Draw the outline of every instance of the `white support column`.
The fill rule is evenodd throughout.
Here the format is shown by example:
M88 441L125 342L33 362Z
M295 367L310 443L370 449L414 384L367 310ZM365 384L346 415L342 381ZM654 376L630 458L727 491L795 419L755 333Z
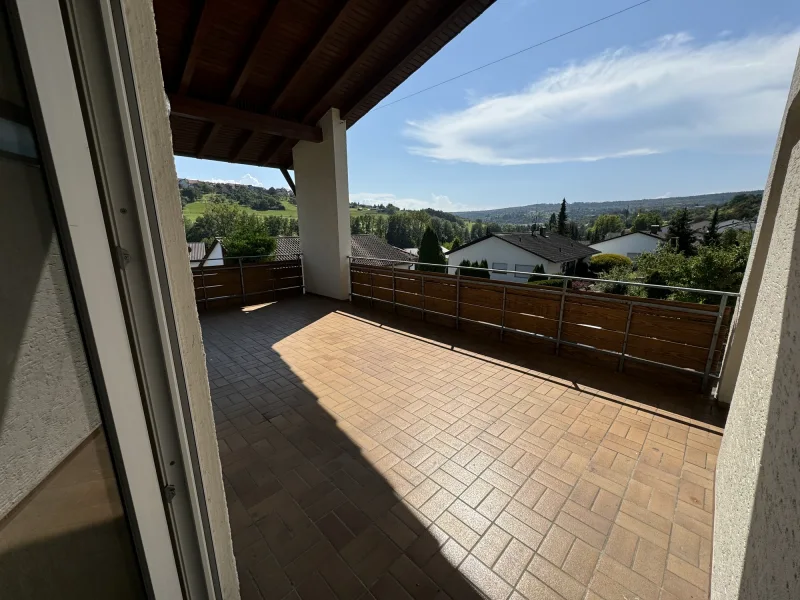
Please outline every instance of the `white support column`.
M308 292L341 300L349 297L349 278L347 256L351 250L350 239L349 194L346 137L346 122L340 119L339 109L332 108L318 121L324 135L321 143L301 141L294 146L293 155L300 235L306 288Z

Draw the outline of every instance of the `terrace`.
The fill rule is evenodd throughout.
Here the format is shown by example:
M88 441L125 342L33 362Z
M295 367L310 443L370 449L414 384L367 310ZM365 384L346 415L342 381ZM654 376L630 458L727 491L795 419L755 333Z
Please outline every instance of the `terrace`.
M529 350L344 302L307 296L202 313L201 320L242 598L568 598L642 599L705 598L709 596L715 467L724 417L704 396L535 350Z

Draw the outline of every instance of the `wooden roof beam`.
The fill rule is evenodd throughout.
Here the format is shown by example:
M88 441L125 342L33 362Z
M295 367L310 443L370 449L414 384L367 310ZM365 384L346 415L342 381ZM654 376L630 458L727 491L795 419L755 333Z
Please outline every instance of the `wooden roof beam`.
M349 78L362 59L374 50L376 45L380 42L382 37L400 21L406 17L408 13L416 4L416 0L406 0L397 5L397 9L376 34L371 37L368 43L363 46L357 53L355 57L339 74L333 83L314 106L304 114L302 121L304 122L323 109L329 109L328 98L343 82ZM285 151L290 142L286 140L275 146L266 148L259 160L265 164L273 163L281 153Z
M317 36L313 38L284 71L275 87L278 93L273 95L273 99L267 103L271 112L285 99L287 93L295 84L302 67L324 43L331 32L335 30L341 22L349 0L340 0L335 10L331 11L330 16L320 28ZM234 146L230 156L232 162L238 161L243 150L252 137L253 131L243 135Z
M201 50L201 40L206 37L213 25L212 11L208 9L208 3L204 0L193 0L190 18L181 53L183 58L180 78L175 88L179 94L185 94L189 87L194 71L197 58Z
M316 142L322 141L322 132L320 128L278 118L242 110L224 105L212 103L179 95L169 95L171 114L218 124L224 126L251 130L283 137L289 139Z
M260 15L254 32L244 50L239 61L226 102L227 106L232 106L236 101L249 77L258 56L258 49L266 40L266 34L273 15L281 0L270 0ZM217 123L213 123L202 134L198 148L197 155L201 158L205 155L209 144L219 132L222 126Z
M403 47L388 64L387 68L369 81L364 87L364 92L358 94L355 100L348 105L341 107L343 119L347 120L350 113L379 88L393 75L397 68L410 60L418 51L429 43L434 38L440 35L442 29L454 19L466 6L471 4L470 0L458 0L450 3L441 12L432 29L419 31L410 37L408 44Z

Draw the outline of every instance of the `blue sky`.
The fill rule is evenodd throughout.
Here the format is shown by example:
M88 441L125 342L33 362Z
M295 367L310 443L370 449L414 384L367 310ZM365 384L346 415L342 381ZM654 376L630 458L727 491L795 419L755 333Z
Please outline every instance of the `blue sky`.
M448 210L506 207L540 202L624 200L763 188L800 43L800 2L793 0L655 0L631 11L395 105L372 111L347 132L350 198L369 203L390 201L410 209L428 206ZM389 102L467 70L635 3L631 0L500 0L385 100ZM178 157L176 161L179 176L209 180L258 181L267 186L285 186L279 170Z

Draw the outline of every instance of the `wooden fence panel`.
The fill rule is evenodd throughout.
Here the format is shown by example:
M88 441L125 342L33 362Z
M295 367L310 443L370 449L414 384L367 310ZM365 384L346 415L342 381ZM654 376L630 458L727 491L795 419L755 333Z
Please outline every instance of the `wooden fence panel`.
M460 292L460 302L483 307L500 309L502 304L503 294L502 290L496 287L492 287L488 286L480 287L472 283L466 284L461 283Z
M230 297L239 298L241 302L252 300L256 301L272 294L276 297L294 294L291 288L296 288L298 294L302 292L302 268L299 260L275 261L265 263L215 267L192 268L196 302L203 307L216 300L215 304L222 305L221 299Z
M621 354L625 346L626 365L640 364L633 359L640 358L670 366L695 370L695 377L704 372L718 314L718 306L631 297L602 293L566 290L561 331L562 348L569 354L580 355L565 349L578 349L568 344L581 344L581 352L594 353L605 363L617 365L619 356L600 354L598 350ZM514 282L490 283L482 278L426 273L423 293L422 273L396 271L394 281L396 303L445 315L442 322L453 323L447 316L459 316L464 329L473 330L477 327L496 332L501 327L558 339L562 297L560 288L552 286L550 293L540 288ZM392 302L392 270L353 267L353 293ZM712 359L713 372L718 369L726 342L732 310L727 308ZM629 338L625 344L626 327ZM473 328L469 322L477 322Z
M624 332L603 329L595 326L577 324L565 322L562 325L562 340L585 345L616 352L622 352L624 337Z
M564 321L571 323L596 326L611 330L624 332L626 328L629 306L625 304L616 303L600 300L595 300L567 295L564 308Z

